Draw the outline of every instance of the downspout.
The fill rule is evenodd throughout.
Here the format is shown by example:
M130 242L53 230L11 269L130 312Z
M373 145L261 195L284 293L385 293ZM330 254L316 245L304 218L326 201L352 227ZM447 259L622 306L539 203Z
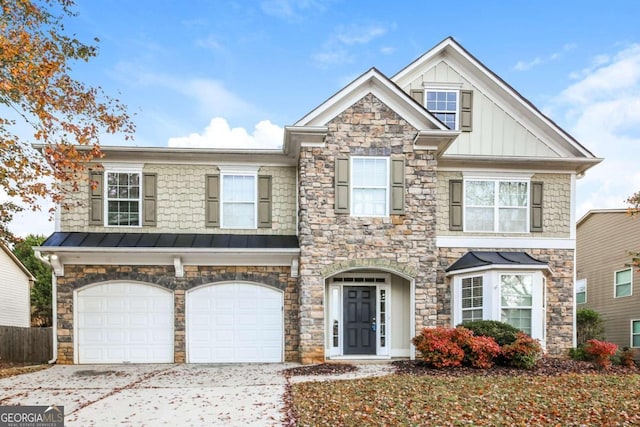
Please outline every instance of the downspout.
M51 295L52 303L52 358L46 363L53 364L57 362L57 348L58 344L57 335L57 277L52 268L52 297ZM43 256L40 251L34 251L37 259L50 266L52 266L48 256L46 257Z

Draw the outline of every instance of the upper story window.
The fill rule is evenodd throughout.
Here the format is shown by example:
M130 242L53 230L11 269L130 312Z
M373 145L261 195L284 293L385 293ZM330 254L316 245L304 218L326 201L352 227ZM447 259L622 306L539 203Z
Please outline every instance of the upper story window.
M586 303L587 283L587 279L581 279L576 281L576 302L577 304L581 304Z
M624 297L632 295L632 269L629 268L624 270L615 272L615 281L614 286L615 288L614 293L615 297Z
M380 217L389 215L389 159L385 157L351 157L351 211L353 216L365 216Z
M221 214L222 227L227 228L256 228L257 205L256 200L257 189L256 186L256 180L257 176L254 174L222 174L221 199Z
M464 231L481 232L503 232L508 233L529 231L529 182L522 180L477 180L465 180L464 191Z
M426 108L450 129L458 129L458 90L444 90L426 89Z
M106 225L111 226L141 226L141 173L137 172L117 172L106 172Z

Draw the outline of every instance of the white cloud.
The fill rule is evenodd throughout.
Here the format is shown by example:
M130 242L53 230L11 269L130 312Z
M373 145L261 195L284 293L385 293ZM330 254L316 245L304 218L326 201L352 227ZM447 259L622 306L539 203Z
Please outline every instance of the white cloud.
M202 133L193 133L184 137L174 137L169 139L168 144L170 147L197 148L221 148L254 149L274 149L282 147L283 135L283 128L271 123L269 120L263 120L256 124L253 131L250 135L245 129L240 127L232 128L228 124L227 120L221 117L214 117Z
M563 57L565 53L575 48L577 46L573 43L567 43L558 51L552 53L545 57L538 56L531 60L526 61L522 60L518 61L512 68L516 71L527 71L535 67L543 64L549 62L557 60Z
M319 68L326 68L333 65L353 62L353 57L347 48L358 45L365 45L376 39L385 35L388 31L387 27L374 23L368 24L354 24L347 26L336 27L328 39L323 45L320 51L311 55L312 59ZM383 47L380 52L387 54L393 51Z
M640 143L640 45L634 44L612 55L599 55L593 59L591 65L574 74L581 78L564 90L555 98L550 106L554 113L563 115L569 131L574 136L597 156L605 158L603 162L589 170L584 178L577 182L578 198L577 214L578 218L591 209L616 208L624 208L626 198L640 189L640 174L638 170L636 158Z
M326 5L327 1L313 0L265 0L261 2L261 10L267 15L293 22L301 20L303 12L310 10L322 11L326 10Z

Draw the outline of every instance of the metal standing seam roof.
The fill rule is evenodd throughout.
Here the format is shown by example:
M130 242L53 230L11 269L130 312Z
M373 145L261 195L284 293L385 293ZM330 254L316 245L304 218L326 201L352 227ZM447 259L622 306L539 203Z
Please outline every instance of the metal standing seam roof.
M174 233L141 233L119 232L108 233L94 232L55 232L40 246L51 248L56 247L99 248L202 248L221 249L225 248L232 249L299 249L298 237L294 235L246 235L224 234Z
M520 266L543 267L548 267L547 263L536 259L525 252L511 252L489 251L470 251L460 258L444 271L449 272L493 265L510 266Z

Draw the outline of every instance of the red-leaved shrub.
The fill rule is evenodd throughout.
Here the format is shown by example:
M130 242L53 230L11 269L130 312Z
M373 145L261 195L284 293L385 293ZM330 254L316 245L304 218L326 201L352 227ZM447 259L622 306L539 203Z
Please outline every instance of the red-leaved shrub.
M422 360L427 364L439 368L460 366L464 358L465 354L462 348L453 340L453 335L457 332L454 328L424 328L419 335L413 338L412 342L420 353Z
M616 344L610 342L595 340L597 339L591 339L586 342L585 348L585 352L593 357L594 364L602 369L608 369L611 365L611 357L616 354L618 347Z
M631 348L625 347L620 353L620 364L623 366L627 367L631 367L631 368L636 366L634 359L634 352Z
M502 348L501 355L505 360L507 365L519 368L532 369L536 364L542 353L542 349L540 344L537 340L522 332L517 332L516 339L512 344L504 345Z
M476 368L487 369L494 365L493 359L500 353L500 348L493 338L481 336L476 337L471 330L461 327L454 328L426 328L412 341L421 355L424 362L437 368L448 367L455 367L466 364Z

